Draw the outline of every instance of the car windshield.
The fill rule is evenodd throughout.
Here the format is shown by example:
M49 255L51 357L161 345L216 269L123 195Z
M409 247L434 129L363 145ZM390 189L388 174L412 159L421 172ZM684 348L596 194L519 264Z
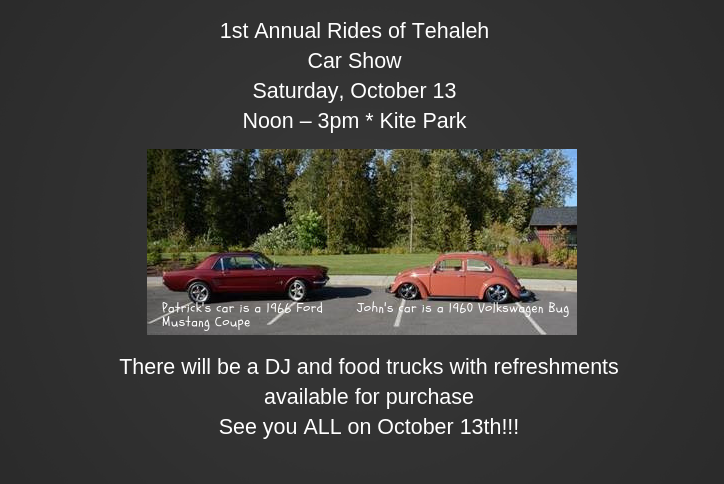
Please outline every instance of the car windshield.
M263 254L259 254L254 258L265 268L272 268L277 266L278 265L264 255Z

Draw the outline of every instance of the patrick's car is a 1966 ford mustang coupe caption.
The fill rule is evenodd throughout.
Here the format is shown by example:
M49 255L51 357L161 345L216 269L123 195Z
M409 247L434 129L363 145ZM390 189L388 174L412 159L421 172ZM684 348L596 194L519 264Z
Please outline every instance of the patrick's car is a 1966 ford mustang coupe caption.
M524 288L520 282L506 266L500 263L493 257L483 252L460 252L440 255L432 266L424 266L400 272L386 291L407 299L435 297L454 297L483 299L496 303L503 303L511 299L529 299L533 294Z
M194 268L163 273L163 283L172 291L186 291L192 302L201 304L209 302L215 293L286 293L291 300L299 302L305 299L311 290L322 287L328 282L327 267L315 265L283 265L277 264L259 252L229 252L210 255Z

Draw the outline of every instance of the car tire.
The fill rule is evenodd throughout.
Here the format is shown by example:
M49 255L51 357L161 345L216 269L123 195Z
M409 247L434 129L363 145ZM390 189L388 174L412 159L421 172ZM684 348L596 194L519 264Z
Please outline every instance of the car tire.
M416 285L410 282L401 284L397 291L398 296L402 298L407 300L411 300L416 299L419 295L419 291Z
M193 281L189 286L187 292L188 296L192 303L200 304L204 304L210 302L212 297L211 291L209 287L205 282L199 281Z
M287 294L290 299L295 302L300 302L304 300L308 295L308 291L307 284L301 279L296 279L291 282L287 290Z
M508 301L510 297L510 293L506 286L499 284L493 284L486 289L485 294L485 298L488 302L502 304Z

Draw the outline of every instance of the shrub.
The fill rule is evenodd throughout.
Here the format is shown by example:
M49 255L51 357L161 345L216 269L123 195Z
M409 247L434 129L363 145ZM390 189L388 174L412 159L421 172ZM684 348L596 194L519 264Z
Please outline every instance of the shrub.
M382 254L393 254L397 255L406 254L410 253L409 247L409 243L403 236L398 242L393 245L389 247L369 248L367 253ZM413 253L424 253L432 251L422 247L413 247Z
M507 256L509 264L515 265L519 265L521 263L520 244L517 242L513 242L508 245L507 250Z
M545 247L538 241L531 242L533 247L534 255L534 263L542 263L546 262L547 256Z
M521 238L520 234L516 231L514 227L498 222L494 222L490 227L486 227L476 231L474 235L473 242L475 250L481 250L497 257L503 256L506 252L510 244L515 242L519 242Z
M170 251L170 255L171 261L172 261L176 262L181 260L181 256L182 252L179 248L174 246L175 247L171 247Z
M194 266L198 264L198 259L195 253L193 252L189 252L186 256L184 262L186 266Z
M147 266L156 266L160 264L162 260L162 251L160 245L153 245L147 248Z
M171 252L180 252L188 247L189 237L184 225L182 223L179 227L170 234L168 239L169 243L169 247L168 247Z
M252 248L257 251L274 254L295 249L297 248L297 242L296 233L293 226L287 223L283 223L271 228L266 234L260 234L252 245Z
M572 251L571 253L564 263L564 267L568 269L577 269L577 251Z
M291 249L278 250L273 253L276 255L294 256L307 255L309 251L305 251L300 249L294 248L289 248Z
M522 264L530 266L541 262L545 260L545 249L541 243L537 241L525 242L519 246L520 259Z
M470 249L472 236L471 229L471 225L469 220L464 212L456 207L456 209L453 215L455 218L455 225L450 232L449 236L450 248L456 251L466 251Z
M550 265L557 266L564 264L568 257L568 250L564 247L560 248L552 248L549 253L547 258Z
M311 250L311 255L317 256L320 255L327 255L327 253L326 249L320 248L316 248L316 247Z
M569 231L559 225L550 232L550 239L549 252L547 257L548 263L554 266L559 266L564 264L568 258L569 254L568 247L567 249L568 235Z
M521 264L523 265L532 266L535 261L535 250L532 244L528 242L521 244L519 249L520 255Z
M341 253L344 254L363 254L367 252L365 248L365 247L355 244L348 244L342 249Z
M296 216L294 222L294 228L296 235L296 239L297 247L305 251L309 251L315 248L320 248L325 246L325 236L322 216L314 210L310 210L309 212L303 213Z
M215 252L220 251L223 245L221 238L212 234L210 229L204 234L197 237L188 247L188 251L201 252Z
M551 231L550 237L551 243L550 245L552 250L564 248L567 248L569 231L565 228L564 228L559 224L556 228Z
M171 252L172 242L168 239L158 239L150 242L147 241L147 249L149 252L151 248L157 246L161 249L162 252Z

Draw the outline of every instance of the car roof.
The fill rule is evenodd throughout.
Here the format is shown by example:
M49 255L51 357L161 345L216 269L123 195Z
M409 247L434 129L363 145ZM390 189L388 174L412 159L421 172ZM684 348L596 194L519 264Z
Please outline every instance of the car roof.
M450 252L442 254L440 257L444 257L448 258L453 257L457 257L464 258L472 256L491 257L487 252L481 251L468 251L466 252Z
M229 256L244 255L259 255L262 253L255 251L234 251L230 252L221 252L213 254L212 253L209 257Z

